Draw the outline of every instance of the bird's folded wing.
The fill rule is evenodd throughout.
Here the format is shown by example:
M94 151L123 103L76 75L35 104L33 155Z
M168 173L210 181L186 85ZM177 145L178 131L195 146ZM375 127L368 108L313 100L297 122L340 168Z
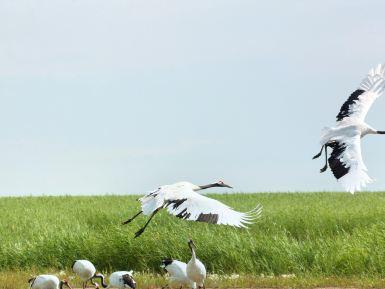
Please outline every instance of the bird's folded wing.
M244 213L236 211L224 204L218 201L199 194L194 192L183 198L172 200L168 200L167 209L169 213L186 220L197 221L216 224L228 225L238 227L246 227L247 224L251 224L256 218L260 217L262 210L262 206L258 205L256 208L249 212Z
M344 121L349 118L353 118L358 119L364 121L365 118L375 99L379 97L383 92L385 88L385 64L381 65L378 65L375 69L371 69L368 74L366 78L362 81L360 87L355 91L351 94L347 101L343 104L337 117L337 122Z
M358 134L351 138L342 140L341 138L334 141L329 145L333 150L329 159L330 168L340 184L349 192L353 194L355 191L359 190L372 180L367 173L367 169L363 161L361 151L361 142L360 135Z
M175 260L170 264L171 265L166 266L166 269L169 274L173 277L177 279L181 279L186 278L186 268L187 264L186 263Z

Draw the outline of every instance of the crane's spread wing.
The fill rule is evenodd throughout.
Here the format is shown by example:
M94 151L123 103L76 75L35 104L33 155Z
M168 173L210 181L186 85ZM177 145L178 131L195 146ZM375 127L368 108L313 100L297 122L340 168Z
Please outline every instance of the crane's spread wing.
M328 144L333 150L328 160L331 169L338 182L348 191L353 194L357 190L359 190L373 180L367 175L367 169L363 161L361 153L361 139L359 133L355 136L347 139L337 139Z
M179 198L171 199L167 199L167 209L169 213L186 220L197 221L215 224L220 224L238 227L246 227L247 224L251 224L253 220L257 219L261 214L263 206L259 205L254 209L249 212L244 213L236 211L224 204L218 201L199 194L193 191L192 191L187 195L183 195Z
M385 64L381 65L380 63L375 69L371 69L368 74L366 78L362 81L360 87L355 91L351 94L347 101L343 104L337 117L337 122L343 121L348 118L355 118L363 121L365 118L371 106L375 100L377 98L382 94L385 88L385 79L384 75L385 69Z

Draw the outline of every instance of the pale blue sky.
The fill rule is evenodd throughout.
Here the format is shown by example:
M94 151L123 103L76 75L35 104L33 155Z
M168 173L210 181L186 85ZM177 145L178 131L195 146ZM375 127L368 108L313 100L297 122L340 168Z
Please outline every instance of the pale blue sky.
M340 106L357 86L370 67L385 61L385 1L290 1L196 0L192 1L96 0L40 0L2 0L0 8L0 195L33 194L37 193L52 194L141 193L161 185L183 180L201 184L222 178L238 191L252 191L341 190L330 173L318 174L324 160L312 161L311 157L319 150L318 140L321 127L332 124ZM385 190L385 137L373 136L363 140L364 157L371 176L378 180L368 187L372 190ZM385 129L385 96L376 102L367 121L377 129Z

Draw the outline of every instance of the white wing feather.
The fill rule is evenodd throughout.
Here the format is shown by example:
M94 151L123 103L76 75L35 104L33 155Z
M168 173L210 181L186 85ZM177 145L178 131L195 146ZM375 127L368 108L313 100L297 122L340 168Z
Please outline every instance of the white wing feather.
M367 168L363 161L361 151L361 141L360 134L354 137L343 141L346 146L346 148L342 154L341 153L340 159L345 165L345 166L349 168L349 172L338 180L341 185L349 192L353 194L355 191L359 190L368 184L372 182L372 180L367 173Z
M251 224L256 218L260 217L262 210L262 206L258 205L254 210L246 213L239 212L234 210L228 206L218 201L199 194L191 190L190 192L182 194L176 199L167 199L172 204L167 207L169 213L184 219L194 221L201 221L211 223L227 225L238 227L247 227L244 225ZM180 200L185 199L179 206L174 206L173 203L176 200Z
M364 121L367 114L375 100L382 94L385 88L385 76L384 78L385 70L385 64L379 64L375 69L371 69L368 74L366 78L362 81L359 88L365 91L355 100L349 106L349 114L348 118L354 118L359 120Z

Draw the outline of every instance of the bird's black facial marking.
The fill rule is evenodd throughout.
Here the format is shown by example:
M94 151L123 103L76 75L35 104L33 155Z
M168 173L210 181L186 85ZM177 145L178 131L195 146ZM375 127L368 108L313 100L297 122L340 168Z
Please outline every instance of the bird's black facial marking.
M176 209L188 199L186 198L182 199L172 200L167 201L166 207L170 206L171 205L173 206L171 207L175 210Z
M217 223L219 218L218 214L214 214L208 213L210 214L205 214L201 213L198 217L196 221L209 223L214 224L216 224Z
M346 144L342 143L335 141L334 141L327 144L328 146L329 147L333 149L331 155L328 160L329 164L330 167L333 173L333 174L337 180L349 173L350 167L346 167L346 166L340 159L341 155L342 155L346 148Z
M347 117L349 117L352 113L352 111L350 109L351 106L359 100L359 96L365 92L365 90L359 89L358 89L352 93L348 99L342 106L338 115L337 116L337 121L340 121Z
M191 215L191 213L187 212L187 209L186 208L184 209L177 215L175 216L182 219L188 219Z
M126 274L122 276L123 282L123 284L128 285L130 288L135 289L136 285L136 283L133 279L129 274Z
M164 259L161 261L162 265L166 266L170 265L173 261L173 259Z
M34 277L30 279L29 278L28 283L30 283L30 287L32 287L36 279L36 277Z

